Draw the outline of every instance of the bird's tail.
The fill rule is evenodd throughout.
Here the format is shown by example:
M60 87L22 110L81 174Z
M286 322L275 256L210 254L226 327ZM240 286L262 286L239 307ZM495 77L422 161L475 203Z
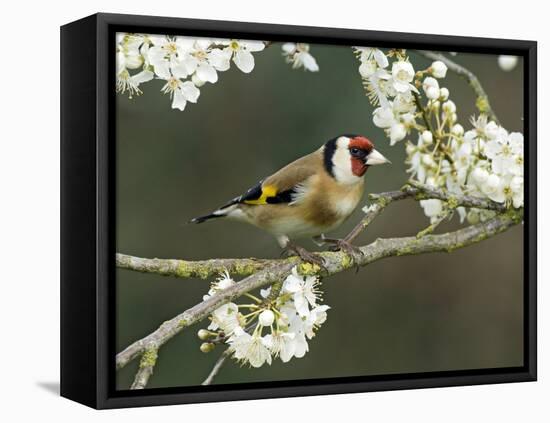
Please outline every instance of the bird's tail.
M207 215L196 217L190 220L190 223L195 223L197 224L202 223L208 220L221 217L224 217L224 215L217 215L214 213L212 213Z
M234 207L227 207L225 206L209 214L203 216L199 216L194 218L190 220L190 223L195 223L197 224L202 223L208 220L218 218L225 217L232 211Z

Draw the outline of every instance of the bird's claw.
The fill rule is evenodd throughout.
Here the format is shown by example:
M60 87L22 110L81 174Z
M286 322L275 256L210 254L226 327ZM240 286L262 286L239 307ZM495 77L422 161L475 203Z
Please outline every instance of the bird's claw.
M290 256L295 255L301 258L302 260L311 264L319 266L321 270L326 272L327 270L325 266L325 260L320 255L310 252L304 248L297 245L292 245L290 244L284 249L283 254Z
M360 268L359 264L364 255L364 254L360 248L343 239L335 240L334 246L333 244L329 249L332 251L341 251L347 254L351 258L352 262L356 269L356 274Z

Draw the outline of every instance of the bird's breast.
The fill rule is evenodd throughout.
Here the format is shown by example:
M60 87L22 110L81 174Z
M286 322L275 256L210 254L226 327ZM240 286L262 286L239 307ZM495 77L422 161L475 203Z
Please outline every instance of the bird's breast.
M327 180L321 179L315 183L319 185L312 189L309 196L304 200L304 207L307 211L307 218L319 225L330 227L334 227L340 224L351 215L357 206L361 199L363 194L363 180L355 184L349 185L338 184L332 180Z

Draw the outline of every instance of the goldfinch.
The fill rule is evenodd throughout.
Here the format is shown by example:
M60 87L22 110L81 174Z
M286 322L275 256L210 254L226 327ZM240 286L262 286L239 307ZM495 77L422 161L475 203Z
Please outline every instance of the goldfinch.
M364 176L370 166L391 163L375 149L373 143L367 138L357 135L342 135L328 141L316 151L292 162L273 174L262 180L243 194L231 200L221 207L209 214L192 219L191 223L201 223L211 219L224 218L249 223L273 234L282 248L299 256L304 260L322 266L322 258L291 242L290 238L312 237L318 245L332 244L353 256L358 253L358 249L343 240L326 238L324 234L338 227L349 217L359 204L364 192Z

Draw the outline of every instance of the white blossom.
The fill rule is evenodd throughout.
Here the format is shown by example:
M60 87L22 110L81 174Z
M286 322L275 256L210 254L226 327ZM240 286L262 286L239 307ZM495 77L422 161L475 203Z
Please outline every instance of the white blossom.
M283 54L286 58L287 62L292 64L292 68L295 69L302 67L306 70L313 72L319 71L319 67L315 59L309 52L310 48L308 44L302 43L286 43L282 45Z
M394 89L399 93L403 93L411 91L411 90L416 91L416 89L411 83L413 79L415 74L414 69L411 63L407 61L401 60L393 63L392 68L392 81Z
M392 146L397 142L401 141L405 138L407 134L405 125L401 123L394 123L390 128L390 145L393 145Z
M433 199L427 200L420 200L420 204L423 209L426 216L430 218L432 224L441 216L443 210L443 206L441 200Z
M267 341L270 346L270 350L271 354L276 357L280 357L281 361L285 363L295 356L297 343L295 341L296 334L292 332L286 332L278 330L265 336Z
M434 77L439 78L445 78L447 71L447 66L441 61L434 61L431 65L430 67L431 73Z
M271 364L273 358L280 358L282 362L287 362L294 357L301 358L309 351L308 339L312 339L317 331L327 318L328 305L319 303L321 294L317 277L300 275L295 266L281 286L277 298L271 299L273 287L259 291L263 300L250 296L257 303L239 305L232 303L225 304L214 311L211 316L211 322L207 331L199 331L199 337L206 339L218 336L225 337L231 353L236 360L254 367L259 367L266 363ZM214 282L205 298L231 286L236 283L226 271ZM250 309L248 313L241 313L240 307Z
M318 279L313 276L309 276L303 277L297 273L297 267L294 267L290 275L285 280L283 286L283 292L291 293L293 296L294 305L297 311L300 316L307 316L309 313L309 306L314 307L316 306L319 292L318 287Z
M140 84L156 78L167 81L160 91L170 94L173 109L184 110L187 102L197 102L200 92L198 88L207 83L216 83L219 78L218 73L229 70L231 59L242 72L250 73L254 67L254 59L251 53L263 50L266 43L259 41L233 40L214 40L203 38L180 36L127 34L117 33L117 72L116 91L120 93L128 92L130 97L136 94L141 94Z
M228 334L233 332L235 329L240 327L240 322L238 306L233 303L228 303L221 306L212 313L212 320L208 328L210 330L216 330L220 329Z
M259 331L255 331L252 335L248 333L241 328L237 328L229 339L228 343L233 354L236 359L247 363L256 368L260 367L265 363L272 364L272 359L271 352L269 348L271 345L271 339L266 337L262 337Z
M220 40L220 44L228 46L224 50L229 56L240 70L245 73L249 73L254 69L255 63L252 53L262 51L265 47L265 43L261 41L241 40L232 39L230 40Z
M230 287L235 284L235 281L232 279L227 270L226 270L212 283L207 295L202 296L204 301L211 296L221 291Z
M374 62L378 67L382 68L386 68L389 63L387 58L385 54L381 50L377 48L365 47L354 47L355 51L359 54L359 59L362 64L370 62Z
M166 82L162 89L162 93L168 93L172 99L172 107L184 111L187 102L196 103L200 94L199 89L190 81L182 81L176 77L170 77Z
M393 124L397 123L397 121L393 109L392 105L389 105L385 107L379 107L374 110L373 115L373 121L376 126L380 128L390 128Z

